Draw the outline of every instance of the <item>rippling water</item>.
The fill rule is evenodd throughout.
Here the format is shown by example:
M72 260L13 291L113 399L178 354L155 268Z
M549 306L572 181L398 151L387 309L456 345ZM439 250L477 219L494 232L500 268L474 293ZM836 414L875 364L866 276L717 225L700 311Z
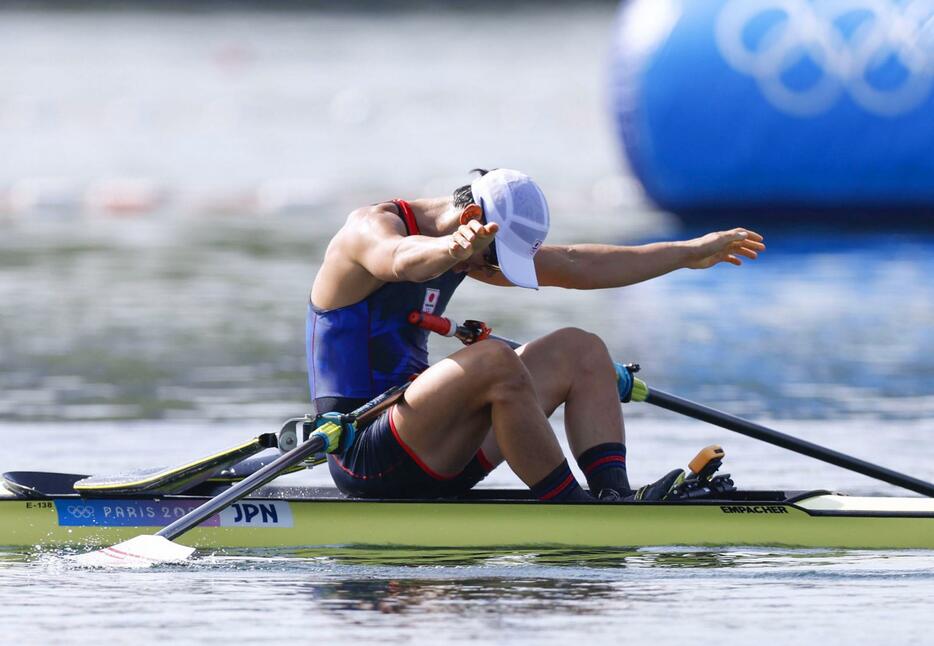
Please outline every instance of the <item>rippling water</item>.
M29 175L56 174L81 188L56 207L0 216L0 431L2 467L100 473L179 462L278 427L279 420L308 410L303 341L304 302L328 237L348 209L377 199L447 191L484 160L531 169L548 188L555 219L552 241L630 241L674 234L669 219L645 206L617 170L610 130L603 121L602 70L612 6L523 13L526 27L509 32L492 12L471 21L473 49L463 47L464 14L292 14L1 13L0 52L6 62L0 112L5 152L0 158L0 182L12 185ZM348 550L326 553L206 555L190 566L117 574L72 570L59 555L0 550L0 640L22 643L176 640L203 643L234 636L238 641L411 642L462 641L556 643L582 637L597 642L930 643L933 554L682 548L602 552L394 553ZM619 359L639 361L648 383L930 480L934 405L934 240L931 236L789 232L765 227L769 250L757 264L681 273L623 290L583 293L510 291L508 311L497 288L465 284L448 310L455 318L485 318L502 334L525 340L569 324L599 332ZM828 488L868 494L896 494L893 487L648 407L627 404L630 469L636 483L685 463L704 443L725 445L728 469L745 488ZM170 196L159 210L137 219L106 219L70 199L99 178L124 173L154 176ZM487 87L507 98L463 100L464 82L479 66L490 74ZM315 179L279 210L269 191L294 176ZM517 93L508 57L524 70L532 92ZM485 485L519 486L516 476L500 467ZM288 478L323 485L329 476L320 469ZM434 339L435 356L457 348L447 340Z
M745 643L793 643L816 640L829 644L884 643L927 643L932 626L929 595L934 579L934 554L742 550L705 550L673 548L590 555L567 553L479 554L441 560L425 557L404 565L369 555L361 560L328 556L297 558L210 557L193 566L166 568L123 575L71 570L58 557L0 560L5 593L19 602L0 606L0 623L22 626L30 616L25 636L54 631L75 642L91 636L112 635L119 643L171 639L194 643L215 642L219 639L268 643L295 639L298 634L318 642L459 643L465 642L560 643L576 636L602 643L650 644L699 639Z

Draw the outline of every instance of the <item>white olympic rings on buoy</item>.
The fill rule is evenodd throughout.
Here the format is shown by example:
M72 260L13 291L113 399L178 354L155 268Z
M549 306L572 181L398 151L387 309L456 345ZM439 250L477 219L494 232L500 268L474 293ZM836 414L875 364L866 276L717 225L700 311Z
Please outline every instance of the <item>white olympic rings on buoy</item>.
M845 92L866 111L879 116L892 117L914 110L929 97L934 86L934 0L911 0L903 2L879 0L729 0L716 18L715 39L719 51L727 63L737 71L755 78L764 96L778 109L797 116L815 116L830 110ZM814 79L803 87L792 87L788 82L787 74L798 65L810 65ZM886 85L873 78L885 66L896 66L895 83L890 69ZM749 42L750 31L757 26L761 29L756 43Z

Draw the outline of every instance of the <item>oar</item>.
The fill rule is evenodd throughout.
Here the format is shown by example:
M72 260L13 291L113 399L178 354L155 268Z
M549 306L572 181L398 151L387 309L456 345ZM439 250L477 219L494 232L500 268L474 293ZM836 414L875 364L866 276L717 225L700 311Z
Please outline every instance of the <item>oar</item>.
M822 446L769 428L733 415L719 411L674 395L645 386L646 392L644 399L638 398L634 392L633 401L642 401L705 422L835 465L934 498L934 484L848 455Z
M631 401L641 401L781 447L930 497L934 497L934 484L848 455L766 427L730 414L713 409L656 389L650 388L643 380L632 377L632 388L620 393L625 400L631 397ZM446 336L456 337L467 345L483 339L494 339L505 343L517 349L521 343L491 334L490 328L480 321L466 321L460 326L445 318L413 311L409 318L410 323ZM632 373L639 368L617 364L617 374Z
M240 482L181 517L155 534L140 535L116 545L74 557L81 565L100 567L148 567L155 564L184 561L194 552L193 548L181 545L173 541L217 513L247 496L315 453L337 450L344 424L365 424L399 399L411 382L407 382L387 391L348 414L341 416L340 423L328 421L315 429L307 440Z

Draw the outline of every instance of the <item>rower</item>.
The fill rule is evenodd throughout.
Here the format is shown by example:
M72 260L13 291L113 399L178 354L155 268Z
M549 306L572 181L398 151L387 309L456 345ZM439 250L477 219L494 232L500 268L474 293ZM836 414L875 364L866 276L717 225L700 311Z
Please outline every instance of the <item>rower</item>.
M428 366L427 332L407 323L411 310L440 315L465 277L498 287L594 289L622 287L684 268L700 269L755 258L764 247L758 234L739 228L680 242L629 247L612 245L544 245L551 219L543 191L530 177L515 170L486 171L450 196L389 201L353 211L330 242L310 294L306 334L310 388L319 413L346 412L387 389L414 379L402 399L355 434L353 441L327 459L337 486L348 495L369 498L429 498L461 495L503 461L544 501L588 501L598 497L609 500L637 496L627 477L625 437L615 367L603 342L591 333L569 327L514 349L488 338ZM546 418L563 404L568 442L593 495L580 487ZM685 476L679 469L642 490L642 500L667 499Z

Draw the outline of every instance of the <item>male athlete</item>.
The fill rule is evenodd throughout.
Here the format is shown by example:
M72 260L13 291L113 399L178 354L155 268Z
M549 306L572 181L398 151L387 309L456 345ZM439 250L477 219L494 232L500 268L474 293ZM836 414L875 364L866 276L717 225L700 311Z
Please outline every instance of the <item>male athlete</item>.
M615 367L603 342L593 334L574 328L561 329L514 350L499 341L483 340L428 366L427 332L407 322L412 310L440 315L465 276L496 286L554 286L572 289L614 288L647 280L681 268L705 269L722 262L741 265L741 256L752 260L765 248L760 234L740 228L685 241L629 247L597 244L543 245L549 226L549 212L543 192L531 178L514 170L497 169L456 190L451 197L396 200L354 210L329 244L311 292L306 334L309 382L318 413L350 411L393 386L414 379L402 400L356 434L353 444L328 460L337 487L350 496L421 498L458 496L473 487L504 459L539 500L565 502L629 499L664 500L683 475L680 469L634 492L626 473L624 432ZM587 479L589 494L576 482L547 418L563 403L569 446Z

